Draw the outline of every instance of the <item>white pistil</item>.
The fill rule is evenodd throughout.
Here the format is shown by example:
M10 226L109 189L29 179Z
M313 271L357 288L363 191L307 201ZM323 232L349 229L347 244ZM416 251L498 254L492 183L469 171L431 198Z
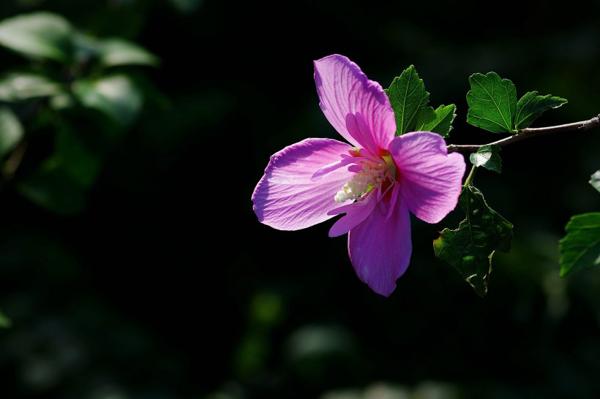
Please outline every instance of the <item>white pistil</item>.
M337 203L342 203L348 200L359 200L375 188L379 187L386 177L387 166L385 162L364 162L362 170L354 175L351 180L344 185L341 190L337 192L334 198Z

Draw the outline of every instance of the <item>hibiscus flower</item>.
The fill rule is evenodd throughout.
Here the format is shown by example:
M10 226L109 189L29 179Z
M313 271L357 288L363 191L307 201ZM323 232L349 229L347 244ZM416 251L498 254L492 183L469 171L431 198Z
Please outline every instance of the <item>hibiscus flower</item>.
M410 213L427 223L437 223L456 207L461 190L465 166L463 156L457 153L448 154L446 143L440 135L430 132L412 132L395 137L396 125L394 113L387 95L378 83L368 79L357 65L342 55L331 55L314 62L316 85L322 111L330 123L349 144L336 140L324 138L309 138L287 147L273 155L252 195L253 208L260 222L279 230L297 230L307 228L344 213L333 225L329 232L330 238L348 233L348 251L351 262L359 278L378 294L389 296L395 289L397 280L408 268L412 251L410 224Z

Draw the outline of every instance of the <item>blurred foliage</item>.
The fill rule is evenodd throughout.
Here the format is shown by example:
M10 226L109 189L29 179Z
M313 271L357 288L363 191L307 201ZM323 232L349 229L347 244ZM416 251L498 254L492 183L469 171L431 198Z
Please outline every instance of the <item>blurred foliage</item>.
M517 226L510 254L497 254L489 295L481 301L453 270L431 254L431 241L440 227L413 222L414 259L391 299L378 298L358 281L347 259L345 240L327 240L328 225L285 235L256 223L249 197L271 153L305 137L337 137L318 108L310 61L335 52L347 55L383 85L412 63L431 90L432 105L460 100L468 88L465 77L476 71L497 70L501 76L510 76L518 87L537 88L569 98L569 107L542 116L537 124L548 125L587 119L599 113L600 4L591 1L558 9L537 2L516 4L519 14L489 13L478 2L417 2L301 1L277 4L207 0L9 0L0 2L0 20L50 11L80 33L66 48L79 48L71 64L0 48L0 102L22 125L23 138L3 156L3 173L13 177L0 183L3 217L0 226L0 308L13 325L0 329L0 370L3 398L60 399L319 398L330 396L471 399L593 398L600 396L600 275L596 269L559 278L557 242L570 215L598 211L598 193L584 182L598 167L599 132L531 140L503 149L503 178L480 169L476 182L494 208ZM147 64L103 66L95 43L123 40L145 50ZM129 91L120 76L128 78L143 103L128 125L116 122L110 104L112 92ZM458 143L475 143L481 133L467 124L465 99L458 101L451 141ZM24 190L53 203L52 209L34 205L18 193ZM118 89L89 94L108 79ZM136 100L118 101L125 110L135 109ZM78 81L87 105L74 93ZM54 208L80 209L68 214L53 212Z
M63 17L46 11L15 16L0 22L0 45L30 59L31 63L17 71L7 72L0 82L0 100L7 104L0 111L0 155L10 167L4 169L3 179L14 184L18 191L34 203L61 214L79 213L86 204L87 193L99 173L103 160L119 134L132 124L142 108L144 91L127 70L114 71L115 67L135 65L156 66L159 59L139 46L123 39L99 39L77 30ZM98 131L92 127L97 124L93 118L79 118L80 109L94 111L109 119ZM49 154L43 159L30 159L24 151L35 152L37 148L46 146ZM19 170L21 162L30 163L22 168L28 171L21 175ZM49 147L48 140L54 141ZM29 129L22 128L25 123Z

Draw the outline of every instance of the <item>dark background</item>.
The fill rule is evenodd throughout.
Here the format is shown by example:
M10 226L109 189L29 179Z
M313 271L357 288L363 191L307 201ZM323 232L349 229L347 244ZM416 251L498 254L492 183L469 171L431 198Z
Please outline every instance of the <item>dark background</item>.
M600 130L534 139L504 149L504 173L479 172L476 181L492 206L516 225L512 253L498 255L488 297L480 299L451 267L435 259L430 245L440 228L456 224L458 215L435 227L413 220L414 253L410 268L389 300L378 296L357 279L348 260L344 238L327 239L328 223L300 232L278 232L256 222L249 197L271 154L305 137L337 137L319 110L312 75L312 60L337 52L351 57L373 79L385 86L408 65L414 64L427 85L433 104L456 102L458 115L450 142L490 142L497 137L465 125L468 75L493 70L514 81L520 94L534 89L568 98L570 104L541 118L538 125L584 120L600 113L600 3L570 2L556 6L545 1L484 3L471 1L427 2L296 1L271 4L257 2L102 0L2 0L1 18L40 9L58 12L85 32L136 40L161 58L160 68L141 71L155 87L160 101L147 101L142 115L110 152L82 213L63 217L28 202L9 186L0 191L0 307L12 320L12 328L0 330L0 398L88 398L92 399L249 398L373 398L600 398L600 274L595 269L559 279L557 243L571 215L600 209L600 197L586 182L599 165ZM2 48L0 70L25 62Z

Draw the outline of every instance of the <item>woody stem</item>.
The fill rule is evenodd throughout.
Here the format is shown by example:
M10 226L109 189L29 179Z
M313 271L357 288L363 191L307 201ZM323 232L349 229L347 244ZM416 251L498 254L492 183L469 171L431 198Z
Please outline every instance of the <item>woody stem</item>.
M515 142L530 138L548 134L568 132L571 131L585 131L600 126L600 113L599 115L590 119L582 121L566 124L553 126L534 128L525 128L510 136L487 144L454 144L448 145L448 152L474 152L484 146L489 146L493 145L502 147Z

